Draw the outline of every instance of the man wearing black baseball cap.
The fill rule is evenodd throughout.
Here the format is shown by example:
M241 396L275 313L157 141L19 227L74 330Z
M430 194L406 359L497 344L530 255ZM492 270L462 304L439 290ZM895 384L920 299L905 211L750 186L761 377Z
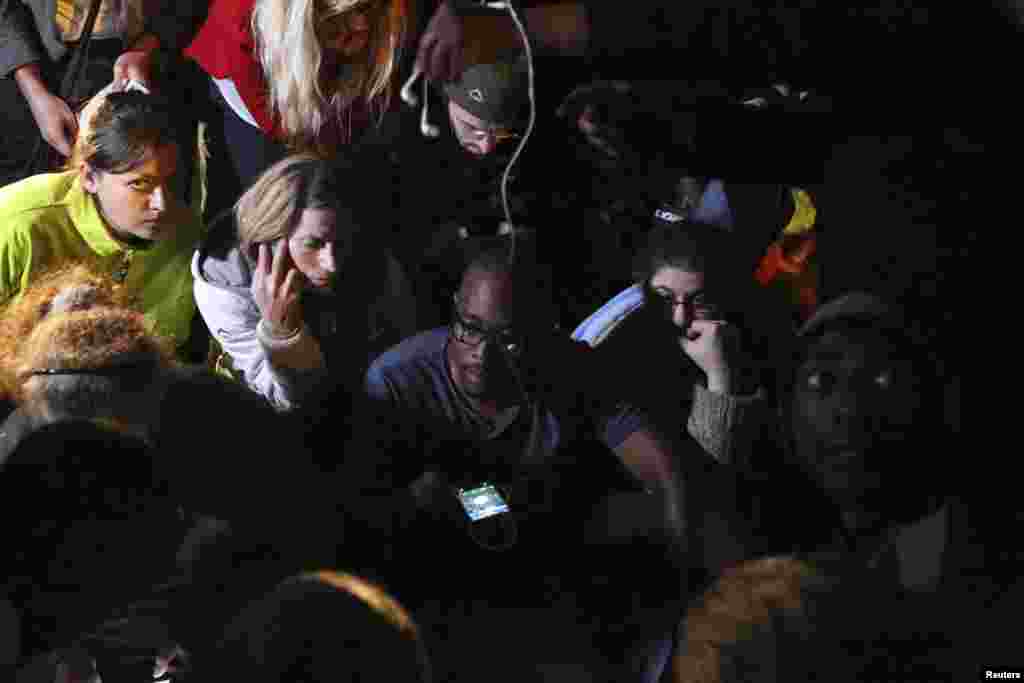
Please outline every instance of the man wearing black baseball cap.
M491 154L501 142L519 138L526 127L529 115L528 78L525 58L506 57L494 63L473 65L467 68L459 79L444 86L444 92L447 98L447 110L453 133L462 147L471 154L481 157Z
M398 186L410 188L403 196L401 208L410 216L402 223L409 226L398 241L398 255L413 276L416 290L423 293L421 318L437 325L446 319L451 297L464 265L461 245L468 236L496 235L505 218L501 195L501 180L513 153L526 128L529 117L528 75L526 60L522 53L502 53L490 62L471 65L455 81L439 85L447 120L431 105L432 120L425 126L404 128L402 144L389 146L387 153L397 162ZM521 159L513 170L508 193L509 209L516 224L528 223L524 187L515 176L526 176L535 188L543 176L527 172Z

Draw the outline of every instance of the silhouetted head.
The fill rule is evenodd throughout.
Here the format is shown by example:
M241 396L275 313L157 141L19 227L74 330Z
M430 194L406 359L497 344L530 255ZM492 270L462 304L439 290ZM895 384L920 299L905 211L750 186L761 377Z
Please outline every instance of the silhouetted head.
M944 464L925 447L942 428L941 393L934 364L930 362L925 342L913 332L912 321L894 308L869 295L852 292L822 306L800 331L803 343L786 408L791 431L794 461L822 491L846 511L860 510L869 517L886 514L942 492Z
M277 683L281 681L301 681L307 683L365 680L392 681L396 683L426 683L431 680L429 660L415 624L407 611L381 588L356 576L334 571L321 571L287 579L262 598L252 603L229 624L212 660L213 680L244 680L253 683Z

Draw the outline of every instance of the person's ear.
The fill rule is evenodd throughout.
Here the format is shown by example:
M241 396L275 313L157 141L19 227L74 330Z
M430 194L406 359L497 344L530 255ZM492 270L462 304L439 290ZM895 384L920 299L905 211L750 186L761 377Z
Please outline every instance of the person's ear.
M83 160L79 168L79 172L82 186L85 191L93 195L98 191L99 177L100 172Z

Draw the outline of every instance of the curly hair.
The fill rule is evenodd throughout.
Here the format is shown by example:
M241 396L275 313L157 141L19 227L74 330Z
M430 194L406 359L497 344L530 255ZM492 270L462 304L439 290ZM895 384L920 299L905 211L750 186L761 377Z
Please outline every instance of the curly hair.
M13 397L13 388L10 382L15 374L16 361L25 343L37 325L49 315L61 312L86 309L93 306L106 306L134 310L135 300L124 287L98 271L89 262L65 262L46 269L36 276L31 284L20 297L10 302L0 310L0 398L9 399Z
M142 314L136 311L105 306L57 314L44 318L32 331L14 362L14 399L21 404L35 398L42 398L58 412L75 417L90 418L100 416L112 398L122 391L142 391L161 369L175 365L172 342L151 332ZM40 377L47 378L39 383L28 381ZM123 367L124 372L110 372Z
M878 572L856 564L839 553L819 552L801 559L793 556L766 557L745 563L727 572L688 610L679 634L679 647L673 663L674 680L680 683L730 683L826 680L848 682L867 680L944 680L946 636L936 625L923 622L913 603L905 603L899 588Z
M789 557L770 557L746 563L722 576L688 612L680 636L681 646L674 662L675 681L695 683L720 683L727 680L724 661L736 644L751 640L755 632L770 623L773 613L784 612L799 614L804 604L801 586L813 576L810 566Z

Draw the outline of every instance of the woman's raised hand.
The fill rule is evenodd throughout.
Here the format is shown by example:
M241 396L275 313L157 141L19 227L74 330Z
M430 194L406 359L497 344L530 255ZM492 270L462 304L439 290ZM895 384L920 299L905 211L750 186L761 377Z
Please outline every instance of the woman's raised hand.
M291 264L287 254L288 250L286 241L278 242L271 257L271 247L265 243L259 244L257 263L251 287L252 294L265 322L274 336L284 337L296 334L302 323L300 272Z

